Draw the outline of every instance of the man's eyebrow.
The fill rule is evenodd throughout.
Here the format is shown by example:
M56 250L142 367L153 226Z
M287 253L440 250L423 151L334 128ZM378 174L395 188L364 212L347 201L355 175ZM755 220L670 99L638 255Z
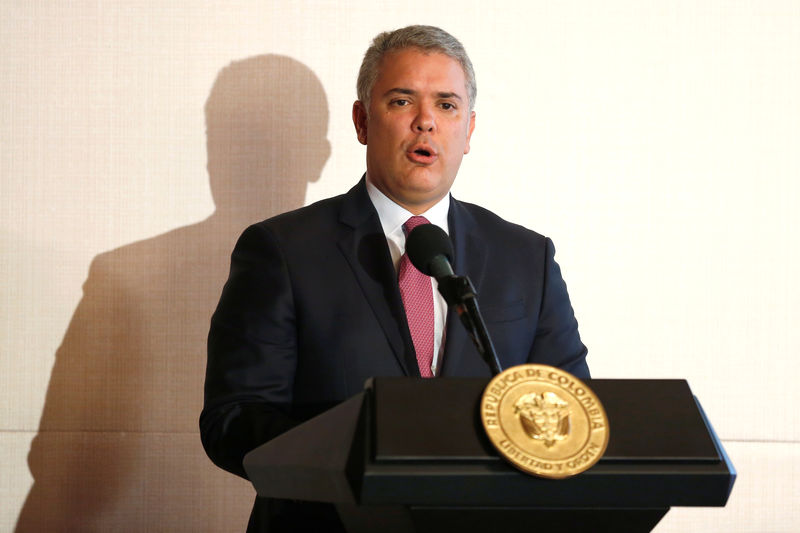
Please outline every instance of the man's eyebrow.
M388 90L384 93L384 97L393 94L400 94L414 96L412 95L418 94L414 90L406 88L399 87L395 87Z
M398 87L390 89L383 95L386 96L393 94L399 94L408 95L412 96L417 94L417 91L408 88ZM462 100L461 96L458 93L446 91L442 91L435 94L439 98L454 98L460 101Z
M436 95L440 98L454 98L458 100L462 100L461 96L457 93L453 92L440 92Z

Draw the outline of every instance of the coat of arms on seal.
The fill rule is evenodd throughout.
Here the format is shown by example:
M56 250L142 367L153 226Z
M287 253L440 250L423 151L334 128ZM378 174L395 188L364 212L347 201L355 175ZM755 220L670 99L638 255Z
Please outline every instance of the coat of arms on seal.
M525 431L531 438L543 441L546 447L551 447L557 442L566 439L570 432L570 413L567 403L554 393L549 392L531 393L523 395L514 405L514 413L518 416Z
M480 406L482 422L489 438L500 454L514 466L525 472L547 478L564 478L583 472L597 462L605 451L608 441L608 420L600 401L587 385L573 375L552 366L528 364L510 368L494 377L484 391Z

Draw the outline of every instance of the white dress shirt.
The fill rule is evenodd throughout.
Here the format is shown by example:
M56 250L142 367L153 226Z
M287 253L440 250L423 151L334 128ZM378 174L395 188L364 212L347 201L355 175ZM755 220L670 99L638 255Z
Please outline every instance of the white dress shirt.
M414 214L392 201L367 180L366 184L368 194L379 216L383 231L386 237L395 271L398 271L400 260L405 251L406 236L402 226ZM444 337L447 309L446 302L439 292L435 278L431 277L431 288L434 298L434 345L432 366L431 370L434 376L438 375L444 347ZM424 217L432 224L439 226L449 235L448 218L450 202L450 195L448 194L426 212L419 215Z

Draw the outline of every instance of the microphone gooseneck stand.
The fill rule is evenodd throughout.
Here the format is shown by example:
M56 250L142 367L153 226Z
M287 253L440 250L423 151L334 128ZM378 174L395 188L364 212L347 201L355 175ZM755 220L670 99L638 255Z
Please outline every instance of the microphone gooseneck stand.
M454 254L452 243L444 230L433 224L420 224L410 231L406 241L406 252L413 265L421 272L436 279L438 283L438 289L449 306L455 309L480 355L489 367L493 375L499 374L502 370L493 344L479 310L475 288L467 276L458 276L453 273L452 262Z
M439 290L447 302L449 306L454 307L462 323L465 327L472 341L480 355L490 368L493 376L499 374L502 369L492 341L479 309L476 292L470 280L465 276L448 275L438 278Z

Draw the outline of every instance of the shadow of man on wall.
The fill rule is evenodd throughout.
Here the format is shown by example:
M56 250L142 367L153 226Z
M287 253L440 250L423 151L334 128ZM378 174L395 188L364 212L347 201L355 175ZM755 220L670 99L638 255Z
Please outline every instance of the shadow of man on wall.
M264 55L233 62L219 73L205 106L209 178L216 211L204 221L98 255L93 261L80 300L56 357L39 429L29 452L29 466L35 480L15 527L18 533L49 531L244 531L255 493L248 483L216 468L205 455L199 439L198 417L202 407L208 325L227 275L230 254L238 234L251 223L304 205L307 183L317 180L330 154L327 101L322 85L310 69L289 57Z

